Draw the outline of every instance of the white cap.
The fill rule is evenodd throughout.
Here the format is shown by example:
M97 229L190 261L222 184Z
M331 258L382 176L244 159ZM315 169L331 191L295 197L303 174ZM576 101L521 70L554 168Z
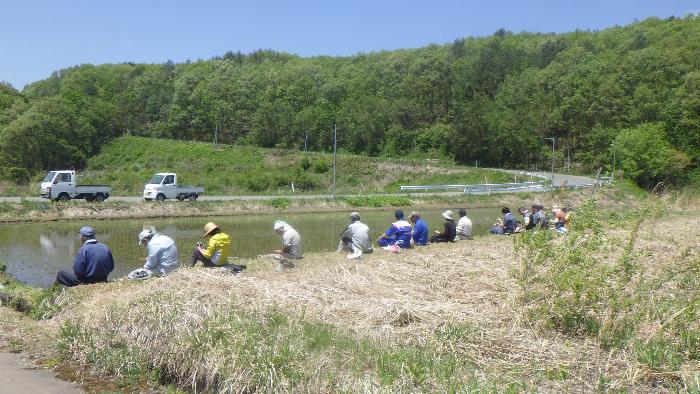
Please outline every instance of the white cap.
M286 223L284 221L278 220L274 222L273 228L276 232L276 230L285 228Z
M443 211L442 216L446 219L452 220L453 219L453 215L451 210L448 210L444 212Z
M142 244L145 239L147 239L151 238L154 234L151 230L146 229L146 230L141 231L139 235L139 244Z

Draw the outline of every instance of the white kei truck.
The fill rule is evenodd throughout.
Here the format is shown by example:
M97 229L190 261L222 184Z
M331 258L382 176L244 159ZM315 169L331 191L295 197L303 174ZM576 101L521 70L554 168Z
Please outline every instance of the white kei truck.
M181 202L187 199L190 201L196 201L199 196L204 193L204 187L186 186L179 186L177 182L177 175L174 173L156 173L144 187L143 198L147 201L163 201L166 199L176 199Z
M73 199L84 199L87 201L95 201L100 202L106 200L110 195L111 191L111 187L107 185L77 185L75 171L71 170L60 170L56 171L50 171L43 180L40 185L41 191L41 197L48 199L59 201L67 201Z

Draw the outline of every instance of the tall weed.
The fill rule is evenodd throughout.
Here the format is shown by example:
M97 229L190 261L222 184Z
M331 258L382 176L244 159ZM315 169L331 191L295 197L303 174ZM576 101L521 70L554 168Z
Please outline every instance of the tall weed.
M652 371L662 373L653 376L671 376L687 361L698 360L700 333L700 286L697 279L700 274L700 257L687 253L688 258L657 270L662 273L651 276L648 271L648 257L636 247L640 229L647 222L664 214L666 202L656 197L649 197L639 208L625 212L618 212L604 219L597 208L594 200L587 201L577 209L569 232L562 236L550 231L528 232L515 241L521 259L517 277L519 285L519 298L524 307L525 315L533 322L545 328L554 329L573 336L587 336L597 339L602 347L624 349L632 353L640 364ZM611 234L624 228L626 235L621 241Z

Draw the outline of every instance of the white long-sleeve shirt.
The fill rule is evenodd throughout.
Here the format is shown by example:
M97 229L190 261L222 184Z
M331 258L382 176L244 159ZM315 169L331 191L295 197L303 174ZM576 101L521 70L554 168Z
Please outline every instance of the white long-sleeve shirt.
M147 245L148 255L143 268L153 272L154 275L160 276L168 274L178 266L178 252L174 240L167 236L159 234L155 234L150 240Z
M460 218L456 227L456 235L455 240L462 240L467 239L471 236L472 228L472 222L466 215Z

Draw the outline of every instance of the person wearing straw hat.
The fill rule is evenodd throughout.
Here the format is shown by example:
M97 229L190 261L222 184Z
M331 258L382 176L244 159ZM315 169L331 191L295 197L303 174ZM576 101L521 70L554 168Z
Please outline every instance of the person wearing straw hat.
M164 276L173 271L178 265L178 251L174 240L166 235L158 234L149 229L145 229L138 234L139 244L146 246L148 253L143 268L136 269L126 276L130 279L145 279L154 276Z
M448 242L454 242L456 235L456 227L453 218L453 214L451 210L448 210L442 213L442 215L445 220L443 224L444 226L444 230L442 233L436 230L436 234L431 238L431 243Z
M107 282L108 275L114 268L114 261L111 250L104 244L98 242L95 238L95 231L92 227L86 226L80 229L79 233L81 241L83 245L79 250L74 260L73 272L64 271L62 270L57 273L56 283L69 287L76 286L82 284L91 284L103 282Z
M204 267L208 267L221 266L227 263L228 259L230 243L230 237L225 233L214 222L209 222L204 227L204 232L203 237L209 237L206 249L200 241L193 252L190 262L190 266L194 267L197 262L201 261Z
M281 267L286 268L293 268L294 266L293 259L303 259L301 238L298 232L289 224L281 220L277 220L273 225L273 229L282 239L282 249L275 251L274 257L279 260Z
M360 222L360 216L358 212L352 212L349 216L351 223L341 234L341 239L337 251L340 252L344 250L352 252L352 254L346 256L349 259L362 259L362 253L372 253L373 251L371 240L369 234L369 227L365 224Z

